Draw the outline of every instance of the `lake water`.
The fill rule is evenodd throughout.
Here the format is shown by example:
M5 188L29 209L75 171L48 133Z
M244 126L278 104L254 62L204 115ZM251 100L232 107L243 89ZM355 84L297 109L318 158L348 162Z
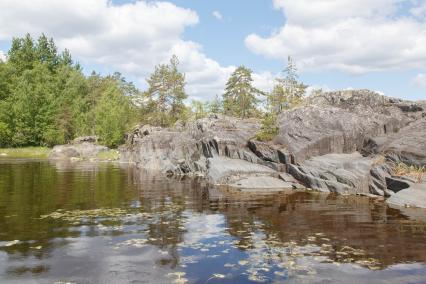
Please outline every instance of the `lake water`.
M316 283L426 283L426 211L407 208L402 210L390 208L381 200L350 196L338 196L315 193L300 192L262 196L247 196L208 188L203 182L191 179L180 180L146 174L126 165L53 163L48 161L2 159L0 163L0 283Z

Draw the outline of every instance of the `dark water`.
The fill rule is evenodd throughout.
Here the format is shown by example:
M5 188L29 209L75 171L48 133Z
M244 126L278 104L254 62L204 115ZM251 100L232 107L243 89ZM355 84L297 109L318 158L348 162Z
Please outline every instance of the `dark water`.
M131 167L107 164L66 164L42 161L0 160L0 283L282 283L426 283L426 211L410 209L399 210L390 208L380 200L298 192L299 193L264 196L241 196L207 188L202 182L189 179L179 180L140 173Z

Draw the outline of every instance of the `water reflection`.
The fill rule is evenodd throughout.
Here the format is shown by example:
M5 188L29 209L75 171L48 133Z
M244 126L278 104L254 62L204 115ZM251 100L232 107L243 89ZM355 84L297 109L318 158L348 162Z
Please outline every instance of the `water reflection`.
M379 281L391 283L421 283L426 281L426 218L422 211L408 208L401 210L389 207L381 200L349 196L340 196L301 192L260 196L241 195L210 188L199 179L173 179L141 172L127 165L72 163L19 160L0 160L0 283L53 283L62 281L76 283L188 283L315 282L350 282L375 283Z

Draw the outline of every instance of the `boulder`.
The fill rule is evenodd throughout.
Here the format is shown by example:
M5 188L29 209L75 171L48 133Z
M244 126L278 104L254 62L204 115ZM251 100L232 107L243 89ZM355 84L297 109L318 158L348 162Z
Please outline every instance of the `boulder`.
M373 160L365 157L358 153L350 154L329 154L312 158L299 165L289 165L289 173L302 182L308 187L323 192L333 192L343 194L347 194L370 193L370 174L373 164Z
M98 137L96 136L83 136L75 138L72 142L72 144L78 144L87 143L91 143L96 144L98 141Z
M78 144L58 145L53 148L49 156L50 159L87 159L96 158L99 153L110 150L107 147L87 142L82 143Z
M397 133L391 136L381 145L380 150L382 152L389 158L395 161L404 163L410 165L420 166L421 167L426 166L426 117L410 124L402 129Z
M404 207L411 207L426 208L426 183L419 183L413 185L408 188L401 190L395 194L390 197L386 202L392 205Z

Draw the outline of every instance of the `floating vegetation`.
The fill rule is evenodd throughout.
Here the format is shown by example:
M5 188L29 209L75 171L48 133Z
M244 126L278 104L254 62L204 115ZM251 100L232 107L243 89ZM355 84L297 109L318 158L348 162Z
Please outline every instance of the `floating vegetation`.
M129 246L139 248L145 247L147 244L148 240L146 239L130 239L116 245L116 249L117 248L125 246Z
M18 240L14 240L12 241L8 242L3 246L7 247L10 247L20 243L20 241Z
M100 209L82 210L74 210L70 211L58 210L46 215L41 215L40 218L43 219L49 218L57 220L62 220L72 222L78 222L84 219L103 218L111 218L122 217L129 213L128 211L120 208L98 208Z
M188 279L187 279L183 277L187 274L185 272L177 271L179 272L175 272L167 274L168 277L171 278L176 278L171 282L173 283L182 284L188 282Z

